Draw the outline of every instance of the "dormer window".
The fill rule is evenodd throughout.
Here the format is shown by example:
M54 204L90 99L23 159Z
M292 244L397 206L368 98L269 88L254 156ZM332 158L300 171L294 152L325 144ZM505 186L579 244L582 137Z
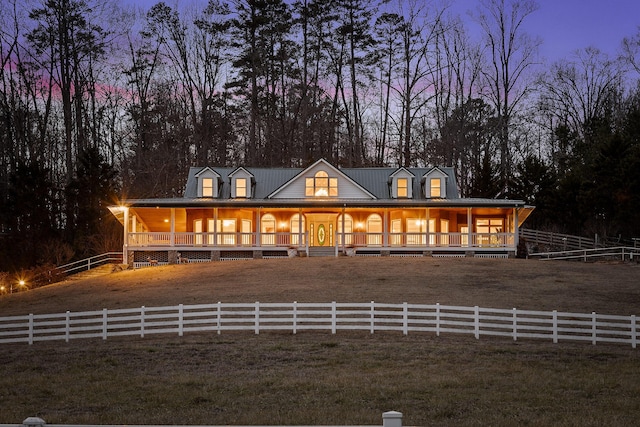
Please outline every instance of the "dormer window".
M397 197L400 198L407 198L409 194L408 191L408 179L406 178L398 178L397 181Z
M443 199L447 198L447 174L440 169L435 167L423 176L422 181L424 195L426 198ZM455 196L454 192L448 196Z
M250 172L242 167L239 167L230 174L229 175L229 181L231 185L231 192L230 197L238 199L253 198L252 190L253 192L254 176Z
M430 181L430 197L433 198L438 198L442 197L442 191L441 182L442 182L441 178L431 178Z
M410 171L403 167L401 167L389 176L388 181L389 189L391 198L396 199L409 199L413 198L412 190L413 188L413 180L415 176Z
M313 178L306 178L305 183L305 197L338 197L338 178L330 178L326 172L321 170L316 173Z
M215 198L219 197L220 181L220 175L213 170L207 167L203 169L196 175L197 183L197 197L211 198Z
M203 178L202 181L202 197L213 197L214 195L214 187L213 178Z
M247 196L247 179L245 178L236 178L235 181L235 197L238 198L246 198Z

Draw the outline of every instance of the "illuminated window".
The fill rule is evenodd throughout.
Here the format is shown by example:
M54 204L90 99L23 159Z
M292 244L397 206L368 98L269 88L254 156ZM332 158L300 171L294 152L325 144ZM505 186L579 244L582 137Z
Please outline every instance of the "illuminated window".
M305 231L305 218L303 215L301 218L299 214L295 214L290 218L290 222L291 244L296 245L300 244L299 241L299 237L302 237L304 243Z
M236 186L235 193L235 197L239 198L243 198L247 197L247 179L245 178L236 178L235 182Z
M264 214L261 219L261 231L262 245L275 245L276 241L276 221L275 217L271 214Z
M435 198L441 197L442 193L441 184L441 179L439 178L431 178L430 181L430 197Z
M343 234L345 238L344 244L349 245L353 244L353 219L351 215L345 213L344 218L344 222L341 214L337 218L337 224L338 242L341 246L343 244L342 240ZM343 232L343 221L344 223L344 235Z
M211 178L203 178L202 181L202 197L212 197L214 196L213 185L213 179Z
M306 178L305 183L305 197L338 197L338 182L337 178L329 178L327 173L324 171L318 171L313 178Z
M408 196L408 179L406 178L398 178L397 181L397 197L400 198L407 198Z
M476 231L479 233L501 233L503 230L503 219L497 219L491 218L493 219L476 219Z
M372 246L380 246L382 243L382 219L380 215L376 214L372 214L367 218L366 227L366 239L367 245Z

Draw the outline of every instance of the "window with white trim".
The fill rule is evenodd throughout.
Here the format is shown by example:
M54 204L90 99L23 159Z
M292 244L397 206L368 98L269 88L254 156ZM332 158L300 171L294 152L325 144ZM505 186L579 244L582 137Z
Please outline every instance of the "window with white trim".
M247 179L245 178L236 178L235 181L235 197L238 198L246 198L247 196Z
M397 181L397 197L400 198L405 198L409 197L408 184L408 178L398 178Z
M202 197L214 197L214 182L213 178L203 178L202 181Z
M305 197L338 197L338 179L329 177L326 171L321 170L316 173L313 178L305 178Z
M430 191L429 193L431 198L437 198L442 197L441 178L431 178L430 181Z

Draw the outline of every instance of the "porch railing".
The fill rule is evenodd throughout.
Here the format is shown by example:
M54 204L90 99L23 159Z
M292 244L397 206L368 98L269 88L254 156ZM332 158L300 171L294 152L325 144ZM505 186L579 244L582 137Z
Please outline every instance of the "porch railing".
M515 248L515 233L367 233L363 232L345 233L336 232L334 241L338 247L392 247L457 248ZM308 239L307 233L302 234L283 232L274 233L238 232L203 233L182 232L176 233L151 232L147 233L128 233L128 247L232 247L237 248L248 247L297 247L306 246Z

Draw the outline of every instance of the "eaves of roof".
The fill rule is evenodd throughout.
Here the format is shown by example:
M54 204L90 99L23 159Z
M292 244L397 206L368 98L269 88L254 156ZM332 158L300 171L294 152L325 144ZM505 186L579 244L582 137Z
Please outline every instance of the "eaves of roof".
M415 208L419 207L432 208L460 208L471 207L521 208L527 206L525 202L520 200L498 199L463 198L451 199L381 199L375 200L365 199L238 199L189 198L168 198L164 199L132 199L122 201L121 205L130 207L147 208L206 208L210 207L233 208L251 207L293 208L317 207L334 208L346 207L357 208Z

